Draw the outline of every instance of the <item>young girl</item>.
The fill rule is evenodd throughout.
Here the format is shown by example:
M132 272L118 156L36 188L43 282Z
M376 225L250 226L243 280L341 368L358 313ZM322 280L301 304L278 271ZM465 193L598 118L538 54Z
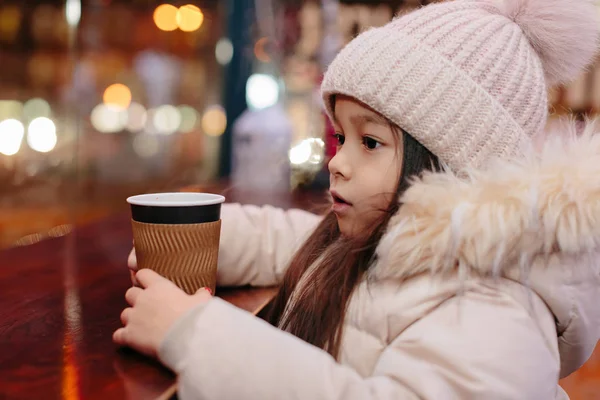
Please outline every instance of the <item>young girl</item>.
M595 6L586 0L458 0L432 5L360 35L342 51L328 69L323 84L323 99L337 132L338 152L330 162L332 210L322 218L300 211L232 205L224 207L219 284L281 285L269 324L201 291L190 297L151 270L141 270L135 275L140 285L125 293L130 307L121 314L124 327L115 332L114 341L158 358L179 375L179 395L184 399L529 399L566 399L557 381L578 369L590 355L600 336L600 134L549 140L534 151L531 139L542 131L547 119L547 86L575 78L594 55L600 25Z

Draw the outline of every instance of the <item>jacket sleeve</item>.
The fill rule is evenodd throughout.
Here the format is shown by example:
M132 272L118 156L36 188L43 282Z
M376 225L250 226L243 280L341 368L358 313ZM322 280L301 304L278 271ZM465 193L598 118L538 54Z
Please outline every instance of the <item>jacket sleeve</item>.
M339 364L325 352L246 313L218 299L212 299L208 304L177 323L159 349L159 359L179 375L179 394L182 399L236 399L261 400L276 399L369 400L532 399L554 399L557 392L558 360L551 355L523 307L512 304L498 304L468 293L447 301L396 337L382 352L371 376L363 377L350 367Z
M321 220L321 217L305 211L294 209L286 211L269 206L259 207L249 205L231 204L224 204L222 208L222 218L217 284L224 286L240 286L249 284L255 286L269 286L279 283L292 256L313 231Z

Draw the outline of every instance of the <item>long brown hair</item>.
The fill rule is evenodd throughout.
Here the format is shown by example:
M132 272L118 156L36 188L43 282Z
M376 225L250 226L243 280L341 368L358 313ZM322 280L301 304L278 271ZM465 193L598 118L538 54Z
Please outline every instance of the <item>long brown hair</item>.
M410 179L426 170L439 169L438 158L411 136L396 126L392 126L399 140L401 135L403 156L401 177L397 187L396 194L386 210L382 210L379 220L373 226L375 227L360 238L347 238L341 235L335 214L329 212L316 229L294 256L284 277L282 285L271 307L268 319L271 324L278 326L307 342L324 349L337 359L339 355L344 319L348 303L354 289L374 261L376 248L386 229L390 219L397 211L399 207L398 196L410 185ZM285 310L290 298L307 269L315 262L319 262L310 277L310 284L302 287L300 292L294 294L294 300L289 310ZM282 321L284 313L288 316Z

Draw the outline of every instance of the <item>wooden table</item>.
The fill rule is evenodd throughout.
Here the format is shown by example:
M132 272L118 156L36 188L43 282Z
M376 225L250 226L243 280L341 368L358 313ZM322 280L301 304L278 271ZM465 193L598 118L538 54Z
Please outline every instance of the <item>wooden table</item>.
M129 215L125 208L123 212L89 225L76 229L62 237L47 239L32 245L10 249L0 253L0 399L169 399L175 392L175 376L157 362L126 349L119 349L112 342L112 332L120 326L119 313L127 306L123 295L131 284L126 259L132 243ZM274 288L259 289L243 288L233 289L217 288L217 295L239 307L255 313L274 296ZM245 197L248 203L269 203L284 207L298 206L308 208L315 203L315 195L288 196L263 194L259 196L229 192L227 196L230 201Z

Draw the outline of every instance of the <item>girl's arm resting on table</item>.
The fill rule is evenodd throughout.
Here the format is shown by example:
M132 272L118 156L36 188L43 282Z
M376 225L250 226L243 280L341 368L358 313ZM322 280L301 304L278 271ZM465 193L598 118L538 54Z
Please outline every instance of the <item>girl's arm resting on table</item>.
M219 265L217 283L222 286L240 286L249 284L255 286L268 286L280 283L287 266L295 252L315 229L322 217L297 209L285 210L268 206L259 207L232 203L222 205L222 223L219 256Z
M179 375L179 396L183 399L240 399L257 400L280 399L414 400L418 399L437 400L473 398L482 399L553 399L557 389L558 363L544 343L523 307L507 300L492 302L478 294L466 293L459 298L452 298L412 325L383 349L371 376L365 378L349 367L339 364L327 353L269 325L265 322L219 299L214 299L190 312L173 326L158 350L159 359Z
M303 210L293 209L287 211L269 206L261 207L231 203L222 205L221 216L222 222L219 255L219 262L217 284L223 286L241 286L245 285L262 286L271 286L280 283L287 266L295 252L309 236L323 218ZM132 282L136 284L134 276L137 266L135 250L131 250L128 260L128 266L131 270Z

